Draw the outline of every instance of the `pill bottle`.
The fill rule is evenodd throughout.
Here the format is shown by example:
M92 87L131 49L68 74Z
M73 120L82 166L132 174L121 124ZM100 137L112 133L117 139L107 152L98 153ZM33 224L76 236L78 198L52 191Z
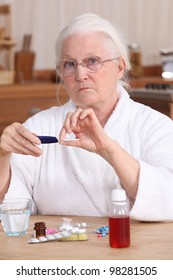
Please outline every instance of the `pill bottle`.
M109 212L109 243L112 248L122 248L129 247L130 245L130 225L129 208L127 203L126 194L124 190L122 189L114 189L112 192L111 196L111 200Z
M35 238L44 237L42 236L46 237L46 223L44 222L36 222L34 228L34 236Z

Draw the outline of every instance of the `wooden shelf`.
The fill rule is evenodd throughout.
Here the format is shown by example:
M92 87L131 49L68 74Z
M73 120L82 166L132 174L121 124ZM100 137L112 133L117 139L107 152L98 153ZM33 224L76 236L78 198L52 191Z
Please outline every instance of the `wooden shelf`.
M1 66L5 67L6 70L13 71L14 69L14 49L15 43L13 39L12 30L12 9L10 4L4 4L0 5L0 19L3 24L1 27L2 33L0 39L0 49L1 53L5 48L8 52L9 58L7 65L3 65L3 63Z
M60 85L52 83L37 83L33 84L18 85L8 86L1 86L0 89L0 135L5 127L9 125L14 122L19 122L23 123L26 119L30 117L34 114L42 110L58 105L63 104L69 99L66 91L63 85Z
M5 48L14 47L15 45L15 43L12 39L8 40L2 39L4 40L0 40L0 48L3 48L1 47Z

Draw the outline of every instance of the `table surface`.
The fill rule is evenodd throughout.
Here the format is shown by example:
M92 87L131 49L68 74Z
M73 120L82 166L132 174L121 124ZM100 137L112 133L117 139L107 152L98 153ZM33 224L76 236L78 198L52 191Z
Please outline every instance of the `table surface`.
M44 221L46 224L47 228L51 228L58 229L63 221L61 216L31 216L30 218L29 227L26 235L18 237L7 237L3 231L1 223L0 224L0 260L20 260L18 259L26 260L87 260L144 260L173 260L173 223L151 223L131 221L131 244L129 248L114 249L109 246L109 236L99 237L93 232L99 227L108 225L108 218L88 217L67 217L72 219L72 224L86 222L89 226L87 229L89 239L86 241L73 241L63 242L57 241L35 244L28 244L27 240L31 239L35 222Z

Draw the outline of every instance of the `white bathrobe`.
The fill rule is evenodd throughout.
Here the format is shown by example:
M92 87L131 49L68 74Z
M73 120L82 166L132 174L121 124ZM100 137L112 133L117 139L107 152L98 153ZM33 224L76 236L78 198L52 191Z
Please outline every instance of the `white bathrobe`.
M110 195L113 188L119 187L119 181L114 170L103 158L98 155L79 148L71 147L67 147L57 143L55 144L42 144L43 154L39 158L14 154L11 159L12 174L10 186L6 197L31 197L35 206L34 211L39 214L66 215L107 216L110 200ZM131 100L124 88L120 87L119 92L120 97L117 105L106 124L104 129L109 136L119 142L121 146L140 162L140 172L137 196L135 201L130 201L132 218L145 221L154 221L173 220L173 123L171 119L156 111L148 107ZM63 106L50 108L35 115L25 122L25 126L31 131L39 135L43 135L58 136L67 112L74 111L76 107L71 100Z

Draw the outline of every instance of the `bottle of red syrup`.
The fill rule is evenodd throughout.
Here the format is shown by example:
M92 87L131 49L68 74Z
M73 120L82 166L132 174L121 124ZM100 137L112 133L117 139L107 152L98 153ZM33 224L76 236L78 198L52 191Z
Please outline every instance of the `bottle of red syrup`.
M112 248L122 248L129 247L130 245L130 225L129 208L127 204L126 196L126 192L122 189L115 189L112 191L111 198L111 203L109 213L109 243Z

